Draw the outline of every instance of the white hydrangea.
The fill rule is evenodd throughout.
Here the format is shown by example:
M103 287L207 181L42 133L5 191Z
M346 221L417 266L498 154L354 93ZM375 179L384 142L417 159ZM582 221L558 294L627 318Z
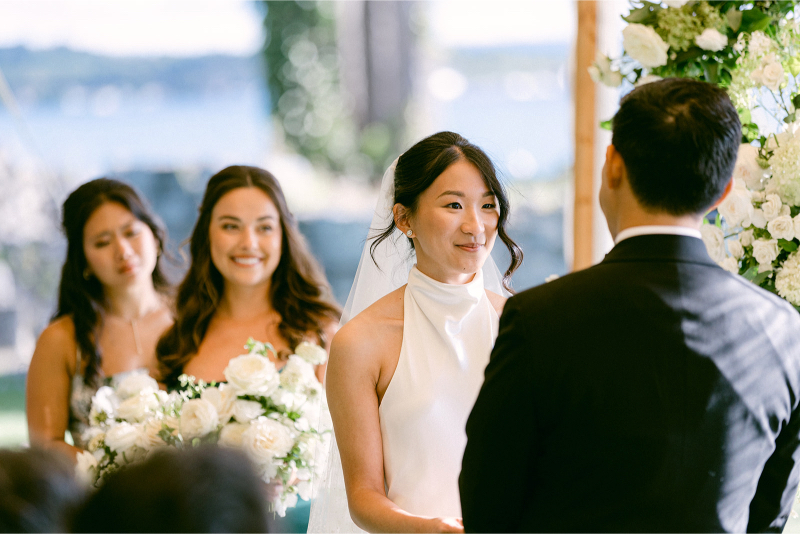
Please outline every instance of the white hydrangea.
M635 87L639 87L647 84L662 80L663 78L659 76L650 74L639 78L635 84Z
M778 193L782 201L790 205L800 205L800 139L794 137L789 141L781 144L776 148L770 161L773 175L769 185Z
M664 4L672 8L679 8L686 4L690 0L664 0Z
M631 58L639 62L643 67L650 68L660 67L666 64L668 59L667 53L669 49L669 45L660 37L652 27L636 23L627 25L622 33L623 35L623 46L625 50Z
M775 287L779 295L795 306L800 306L800 253L797 250L789 255L777 272L775 279Z
M759 56L768 52L772 46L772 41L766 34L760 31L751 32L748 47L748 52L755 56Z

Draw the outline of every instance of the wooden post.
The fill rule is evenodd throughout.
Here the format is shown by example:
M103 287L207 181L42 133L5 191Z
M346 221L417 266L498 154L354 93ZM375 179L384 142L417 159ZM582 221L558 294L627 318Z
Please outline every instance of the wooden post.
M594 61L596 52L596 30L597 8L595 0L577 0L577 14L578 18L577 33L575 85L574 89L575 115L574 209L573 240L573 272L591 266L593 259L593 206L595 193L593 181L594 169L594 149L595 131L597 121L595 113L595 85L589 75L587 70Z

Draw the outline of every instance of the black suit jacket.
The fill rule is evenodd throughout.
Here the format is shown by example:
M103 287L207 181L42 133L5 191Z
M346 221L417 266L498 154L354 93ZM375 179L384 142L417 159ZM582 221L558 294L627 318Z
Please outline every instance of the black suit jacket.
M800 412L800 316L790 305L773 295L719 268L708 256L702 240L685 236L652 235L628 238L616 246L600 264L522 293L508 300L500 322L500 333L485 373L485 381L467 424L468 440L459 481L465 530L478 532L555 531L704 532L781 530L787 520L800 476Z

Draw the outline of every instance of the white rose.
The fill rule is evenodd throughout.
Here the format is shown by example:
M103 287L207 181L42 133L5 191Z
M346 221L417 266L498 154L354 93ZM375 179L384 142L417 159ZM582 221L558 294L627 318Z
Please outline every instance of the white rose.
M741 259L744 255L744 248L742 244L739 239L731 239L727 241L728 253L735 259Z
M280 373L280 379L281 387L292 392L304 392L312 383L317 381L313 365L303 358L298 355L291 355L289 360Z
M201 393L201 398L210 402L213 404L219 416L220 423L223 424L227 423L233 415L233 410L234 404L237 399L237 392L226 384L221 384L220 387L208 387Z
M766 65L761 70L760 81L762 85L773 91L778 91L785 78L783 66L779 62L775 61Z
M756 31L750 34L750 38L748 46L748 50L752 55L758 56L769 51L772 45L771 39L761 31Z
M718 207L718 211L730 227L743 226L750 226L754 208L751 201L749 191L737 188L732 190Z
M647 75L642 77L635 83L635 87L639 87L647 84L662 80L663 78L659 76L655 75Z
M753 242L753 255L760 266L771 266L771 263L777 258L779 251L777 240L773 239L768 240L761 238L763 239L758 239Z
M739 237L739 240L743 246L751 246L754 240L753 229L747 230L742 232Z
M721 229L715 225L709 224L705 224L701 226L700 231L708 253L712 260L719 264L725 257L724 242L724 235Z
M781 212L782 204L780 197L776 194L770 194L766 196L766 200L761 205L761 209L767 222L772 220L779 216Z
M664 0L664 4L672 8L679 8L686 4L690 0Z
M154 392L159 390L158 384L155 379L144 373L138 373L129 376L120 381L116 389L117 396L122 400L126 399L144 392Z
M710 51L719 51L725 48L728 43L727 37L714 28L708 28L695 38L695 44L702 49Z
M313 365L319 365L327 361L328 355L326 350L319 345L307 342L302 342L295 348L295 354L299 356Z
M742 180L748 188L757 191L763 189L764 186L762 182L764 171L758 163L758 148L749 144L740 144L733 175L735 180Z
M130 422L140 422L150 413L156 410L159 406L158 396L152 391L144 390L144 391L128 398L121 403L117 410L117 417Z
M96 478L98 463L97 459L89 451L81 451L77 456L77 463L75 469L75 476L80 482L88 486L92 486L94 483Z
M751 191L751 199L755 202L764 202L766 198L766 195L764 191Z
M253 462L260 466L270 465L276 457L283 457L294 447L294 440L290 429L278 422L268 418L263 417L252 422L249 428L242 433L242 444L243 448Z
M627 26L623 31L623 46L625 50L631 58L637 61L644 67L649 68L653 68L665 65L668 59L667 54L669 47L661 38L652 27L634 23Z
M257 418L263 414L263 408L260 402L236 399L233 405L233 417L240 423L247 423Z
M794 226L795 234L796 237L800 237L800 214L792 218Z
M759 208L755 208L752 215L751 220L752 225L758 228L762 229L766 227L767 221L763 210Z
M774 238L778 239L793 240L795 235L794 221L789 215L782 215L768 222L767 229Z
M732 257L728 257L718 264L725 270L734 274L739 274L739 264L738 260Z
M219 417L213 404L203 399L193 399L186 402L182 407L180 415L180 432L185 440L191 440L198 437L202 437L215 430L219 423Z
M156 419L149 419L142 424L142 427L136 443L137 446L147 450L150 450L167 445L159 435L163 427L163 421Z
M225 379L243 394L268 396L279 386L279 376L274 363L267 358L256 354L247 354L231 359L224 371Z
M218 444L222 446L239 449L242 447L242 437L244 433L251 426L248 424L244 424L234 422L224 425L220 433Z
M106 432L105 443L111 450L120 453L124 453L134 447L139 435L139 430L136 426L126 422L122 422L113 426Z

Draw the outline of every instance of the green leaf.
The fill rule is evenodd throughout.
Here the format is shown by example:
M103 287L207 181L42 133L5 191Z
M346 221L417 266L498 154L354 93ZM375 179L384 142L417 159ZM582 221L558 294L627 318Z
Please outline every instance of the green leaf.
M745 108L746 109L742 109L738 110L739 117L742 124L747 124L751 122L752 121L751 112L750 110Z
M742 32L752 32L760 30L762 31L768 28L772 19L770 15L754 8L754 9L747 10L742 12L742 18L741 25L739 29Z
M721 220L722 222L721 214L718 212L717 212L715 220L715 225L719 228L721 228Z
M791 74L795 77L800 73L800 59L796 56L792 56L787 62L787 67Z
M758 274L758 266L754 265L745 271L741 276L750 281L752 281Z
M798 243L795 241L789 241L785 239L779 239L778 244L780 248L788 252L795 252L798 248Z
M600 128L610 131L612 130L612 121L610 118L609 120L601 121L600 124Z
M800 108L800 93L794 95L791 100L794 107L796 108Z
M737 32L741 26L743 18L743 13L735 7L731 7L726 13L726 16L729 27L735 32Z
M631 11L627 17L622 17L625 22L651 25L657 22L657 13L663 9L659 5L645 1L643 7Z
M796 114L794 113L792 113L783 118L783 122L790 124L794 122L796 118Z
M793 306L799 313L800 311L800 306L795 306L797 305Z
M766 280L771 273L773 271L767 271L760 273L751 280L751 282L755 284L760 286L764 280Z

